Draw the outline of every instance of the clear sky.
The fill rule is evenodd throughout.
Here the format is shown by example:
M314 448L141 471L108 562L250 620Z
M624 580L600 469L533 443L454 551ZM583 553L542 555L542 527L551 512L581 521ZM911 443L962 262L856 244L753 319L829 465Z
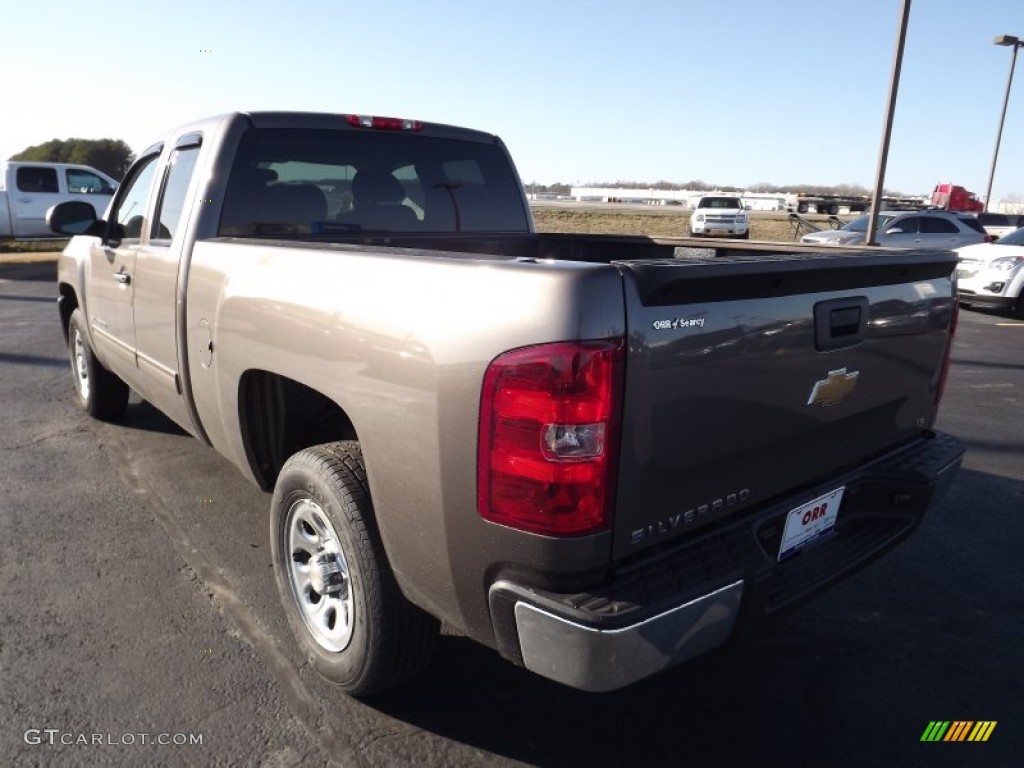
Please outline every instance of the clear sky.
M179 0L165 3L53 1L6 3L2 15L3 74L0 113L0 159L52 138L120 138L139 151L163 131L193 119L231 110L277 109L384 114L468 126L499 134L509 146L525 182L704 181L721 185L856 184L873 186L900 11L900 0L836 3L819 0L629 0L521 0L517 2L377 0ZM1024 37L1024 0L913 0L885 187L908 194L928 193L937 182L953 182L985 194L1012 51L991 43L998 33ZM1007 115L992 197L1024 199L1024 62L1021 55Z

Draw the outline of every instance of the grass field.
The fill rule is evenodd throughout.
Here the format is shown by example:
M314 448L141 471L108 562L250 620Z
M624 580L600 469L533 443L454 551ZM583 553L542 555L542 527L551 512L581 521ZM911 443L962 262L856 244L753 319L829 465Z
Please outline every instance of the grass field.
M62 250L67 244L67 240L26 241L6 240L0 240L0 254L9 253L55 252Z
M691 210L679 207L659 208L620 205L584 206L569 204L542 204L531 207L538 231L547 232L599 233L610 234L641 235L655 237L687 237ZM751 212L751 239L784 242L795 242L793 227L786 212ZM801 217L823 228L829 228L828 216L812 214Z
M540 204L531 207L538 231L545 232L593 233L610 234L641 235L653 237L687 237L690 210L679 207L655 208L640 206L615 205ZM781 242L792 242L796 240L788 212L751 212L751 239ZM0 254L43 252L57 252L67 243L59 241L34 242L0 241ZM802 217L826 229L829 225L827 216L811 214Z

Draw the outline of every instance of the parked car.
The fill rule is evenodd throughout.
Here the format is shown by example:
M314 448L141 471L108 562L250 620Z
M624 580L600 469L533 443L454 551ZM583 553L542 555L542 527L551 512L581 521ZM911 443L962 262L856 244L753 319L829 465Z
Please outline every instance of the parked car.
M62 163L26 161L0 163L0 238L30 239L35 238L54 238L54 234L47 224L45 217L48 209L61 202L76 200L90 203L97 218L101 218L118 186L116 181L97 169L88 166Z
M922 210L918 211L883 211L878 214L879 218L876 237L878 244L890 247L925 247L953 249L962 246L986 242L991 239L974 215L941 211ZM864 243L870 215L865 214L847 223L838 229L810 233L803 236L800 242L833 245L854 245Z
M700 197L690 220L690 233L691 237L717 236L744 239L749 239L749 219L745 208L740 197L715 195Z
M994 242L958 248L956 252L960 257L960 264L957 270L959 298L963 305L977 305L1013 311L1018 317L1024 318L1024 229L1018 229Z
M977 214L978 220L987 233L996 238L1000 238L1009 234L1024 225L1024 215L1011 214L988 212L982 212Z

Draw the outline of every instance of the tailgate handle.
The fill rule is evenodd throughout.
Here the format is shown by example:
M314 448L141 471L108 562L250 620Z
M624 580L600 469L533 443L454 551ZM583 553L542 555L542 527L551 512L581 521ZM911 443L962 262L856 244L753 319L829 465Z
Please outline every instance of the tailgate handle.
M862 342L865 338L869 311L868 299L864 296L856 296L819 302L814 306L815 328L815 346L818 351L825 351L853 346Z

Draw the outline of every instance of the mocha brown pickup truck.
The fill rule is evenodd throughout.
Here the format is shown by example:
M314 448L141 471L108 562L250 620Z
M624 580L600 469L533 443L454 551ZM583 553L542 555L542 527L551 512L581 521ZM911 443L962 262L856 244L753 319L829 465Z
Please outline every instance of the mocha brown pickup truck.
M59 308L78 399L89 414L108 420L124 413L129 387L232 462L272 496L269 513L271 550L284 607L303 653L320 673L353 695L367 695L405 681L427 661L442 621L540 675L591 692L617 689L730 641L857 570L909 535L947 489L961 461L961 444L933 431L957 315L953 253L814 246L535 233L525 195L503 144L490 134L415 121L358 115L236 112L180 127L140 154L101 222L87 205L63 203L48 213L54 231L75 235L59 261Z

